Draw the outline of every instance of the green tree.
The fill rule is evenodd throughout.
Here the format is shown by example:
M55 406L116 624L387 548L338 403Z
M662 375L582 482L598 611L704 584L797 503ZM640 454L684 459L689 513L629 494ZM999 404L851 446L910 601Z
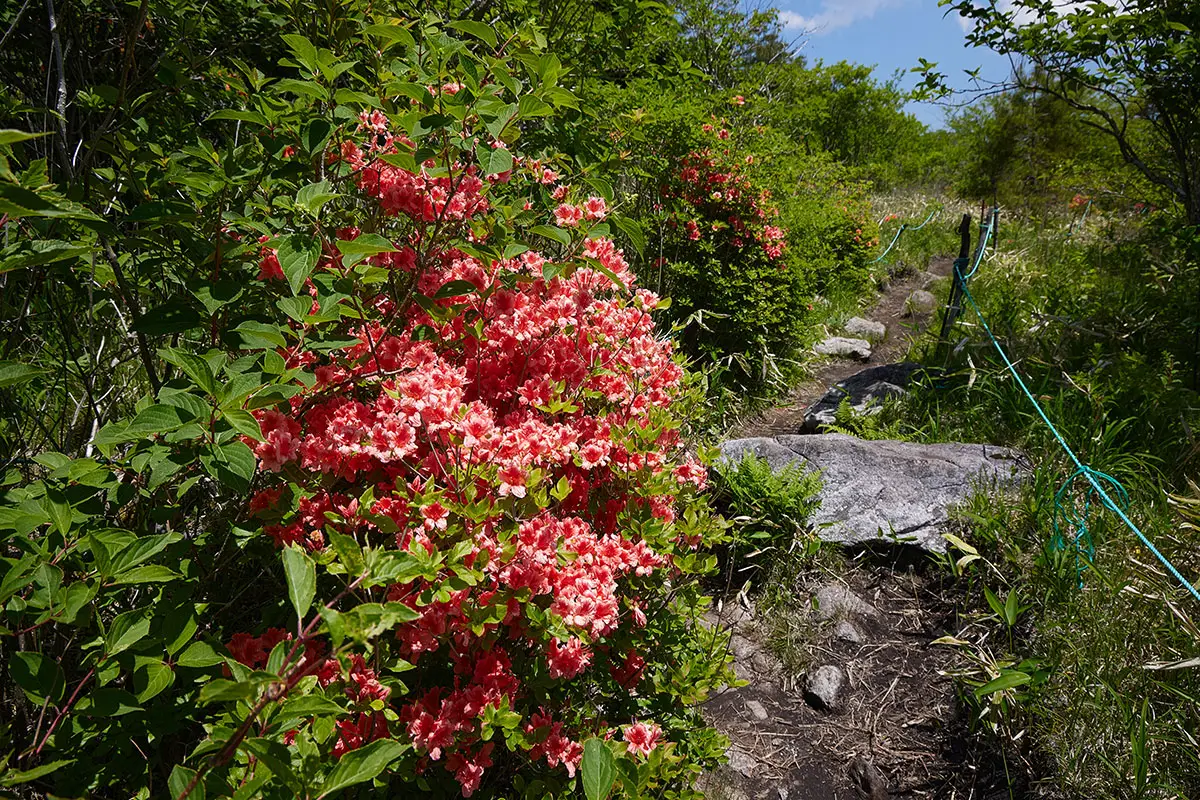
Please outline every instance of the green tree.
M1194 32L1200 27L1200 6L1189 0L1132 0L1119 4L1096 2L1061 7L1050 0L1016 0L1003 4L993 0L982 6L971 0L939 0L974 24L966 40L1027 64L1027 68L1014 71L1010 85L1054 97L1081 113L1085 123L1113 138L1124 160L1181 204L1189 224L1200 225L1200 40Z

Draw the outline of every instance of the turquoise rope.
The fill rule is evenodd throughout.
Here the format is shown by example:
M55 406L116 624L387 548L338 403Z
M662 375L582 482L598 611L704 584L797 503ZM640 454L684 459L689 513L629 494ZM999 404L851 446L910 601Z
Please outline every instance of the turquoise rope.
M973 269L965 277L961 271L961 264L956 261L955 268L963 294L967 299L996 350L1039 416L1076 467L1075 471L1059 489L1055 497L1055 543L1065 545L1065 540L1062 536L1059 519L1072 525L1080 531L1073 537L1078 565L1081 549L1086 549L1089 559L1094 555L1094 546L1085 522L1092 496L1098 497L1104 507L1115 513L1167 570L1199 602L1200 590L1185 578L1175 566L1129 518L1126 512L1129 504L1128 493L1117 480L1082 463L1033 395L989 326L979 306L966 285L966 280L978 270L985 247L981 247ZM1068 489L1078 477L1086 478L1090 487L1085 499L1082 515L1074 516L1066 511L1062 504ZM1114 500L1104 486L1108 483L1119 500ZM984 236L991 236L990 222Z
M880 256L869 263L873 264L878 263L884 259L891 251L895 246L903 233L907 230L919 230L926 226L934 217L939 209L935 208L921 224L917 226L910 226L906 223L902 224L897 231L890 244Z
M1092 200L1089 198L1083 214L1077 223L1072 223L1069 227L1067 235L1067 238L1071 238L1076 231L1083 225L1086 220L1092 204Z
M890 244L880 256L869 263L873 264L882 261L894 247L903 233L907 228L906 224L902 224L897 231Z
M909 228L909 230L919 230L923 228L930 222L940 209L940 207L933 209L927 217L924 222L917 226Z

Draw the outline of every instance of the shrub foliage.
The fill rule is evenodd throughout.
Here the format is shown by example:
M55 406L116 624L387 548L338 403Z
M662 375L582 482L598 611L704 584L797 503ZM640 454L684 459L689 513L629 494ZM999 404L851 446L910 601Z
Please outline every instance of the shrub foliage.
M654 333L655 294L638 287L609 228L622 223L612 194L571 180L560 156L520 152L521 127L575 101L556 81L561 69L532 33L499 40L491 28L473 23L407 25L369 19L319 46L298 33L286 35L285 76L272 79L249 67L228 74L229 101L199 128L197 141L146 168L144 200L119 194L120 214L104 218L55 192L36 160L19 172L22 135L4 134L4 206L28 236L6 265L92 251L112 286L153 264L168 300L131 322L150 389L123 418L99 428L83 458L49 451L8 475L0 509L7 770L2 781L68 796L327 797L354 785L447 796L574 794L585 742L619 794L686 796L697 771L723 751L692 708L708 689L727 680L723 648L693 621L702 602L695 578L714 566L701 547L724 536L699 495L707 472L684 450L678 409L688 393L671 343ZM35 393L49 378L36 368L9 363L5 383Z

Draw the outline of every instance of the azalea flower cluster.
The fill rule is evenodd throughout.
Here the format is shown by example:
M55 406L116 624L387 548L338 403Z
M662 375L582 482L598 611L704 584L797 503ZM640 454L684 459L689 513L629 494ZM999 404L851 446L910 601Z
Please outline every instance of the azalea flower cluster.
M681 160L676 185L667 188L666 195L681 201L681 207L670 216L667 223L673 230L681 227L688 239L695 241L710 237L739 251L749 247L757 248L771 261L780 262L787 245L787 230L774 222L779 216L779 209L772 204L770 190L757 188L744 167L753 163L753 157L739 158L721 143L730 139L730 130L707 123L702 129L719 141L712 146L690 153Z
M255 411L263 439L248 440L258 459L261 486L247 509L275 545L325 551L334 533L421 559L447 557L437 574L394 583L377 600L407 605L417 616L386 634L382 647L411 664L408 695L386 689L361 658L324 661L317 673L322 687L341 681L357 712L339 723L334 757L386 736L413 743L419 773L445 769L470 797L508 745L482 737L484 716L502 708L522 713L526 757L575 775L585 737L605 731L578 727L580 709L545 702L546 693L575 680L624 694L637 691L647 667L646 628L651 611L642 598L660 592L676 553L690 552L699 542L676 530L679 503L705 488L706 470L683 453L677 427L667 412L681 390L683 374L669 341L656 336L653 314L660 298L638 286L620 249L606 236L588 233L611 212L603 197L575 195L557 173L535 160L513 159L524 180L506 174L485 180L473 164L433 176L431 163L406 169L378 156L412 148L381 118L363 116L363 142L347 142L336 152L368 203L376 204L394 248L366 261L399 276L423 302L360 286L361 304L349 323L290 323L300 344L278 350L286 365L307 372L289 403ZM475 224L492 210L500 186L543 203L543 220L574 231L566 258L519 245L491 259L462 243L487 237ZM734 193L748 220L728 223L741 237L783 249L784 232L767 224L772 210L733 175L708 189ZM239 633L228 645L234 659L261 669L272 645L285 636L270 631L259 638ZM661 728L636 722L625 733L631 755L645 756L663 741ZM333 347L306 346L321 324L341 325L342 342ZM352 278L331 240L317 269ZM264 247L259 268L264 282L281 277L275 252ZM341 242L363 235L353 227L335 232Z

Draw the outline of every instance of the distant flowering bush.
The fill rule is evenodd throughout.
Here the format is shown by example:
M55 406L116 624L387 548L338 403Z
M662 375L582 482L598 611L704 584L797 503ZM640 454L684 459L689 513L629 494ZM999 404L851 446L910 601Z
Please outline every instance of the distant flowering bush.
M765 361L796 346L802 287L800 273L788 257L789 231L780 220L780 212L770 188L762 182L754 154L741 142L733 142L733 130L723 122L715 119L699 128L704 145L681 156L675 168L675 180L663 188L666 292L671 296L674 317L685 324L679 338L692 356L721 360L733 358L743 385L757 385L771 374ZM743 137L753 141L758 134L748 130Z
M225 592L237 602L185 604L190 622L170 645L150 623L128 644L172 679L156 691L159 712L186 716L195 739L165 754L171 796L317 797L358 782L439 796L578 795L586 741L598 740L613 795L688 794L701 766L714 764L723 749L691 706L728 677L717 633L693 625L702 597L695 578L714 567L704 547L724 536L702 497L708 472L685 445L678 409L688 392L672 342L655 331L656 294L640 286L611 236L612 196L571 183L551 155L535 159L510 150L519 119L515 79L437 30L418 49L407 30L368 28L390 46L408 81L348 97L389 96L388 109L285 102L268 90L228 118L262 121L263 133L236 155L247 171L236 191L245 216L227 215L222 270L236 278L238 303L163 354L177 377L137 418L102 430L96 440L122 470L158 469L148 494L200 487L228 498L241 550L237 562L217 559L215 533L132 535L123 549L154 540L162 546L146 552L164 592ZM287 40L315 98L327 88L333 55L294 35ZM203 583L170 568L196 554L215 565ZM765 250L781 240L756 216L743 231ZM531 66L525 96L562 100ZM123 606L139 601L101 568L96 573ZM64 788L76 794L104 778L63 772ZM47 736L48 753L66 754L74 740ZM257 578L243 586L229 572L242 561ZM453 61L459 68L429 76L428 69Z

